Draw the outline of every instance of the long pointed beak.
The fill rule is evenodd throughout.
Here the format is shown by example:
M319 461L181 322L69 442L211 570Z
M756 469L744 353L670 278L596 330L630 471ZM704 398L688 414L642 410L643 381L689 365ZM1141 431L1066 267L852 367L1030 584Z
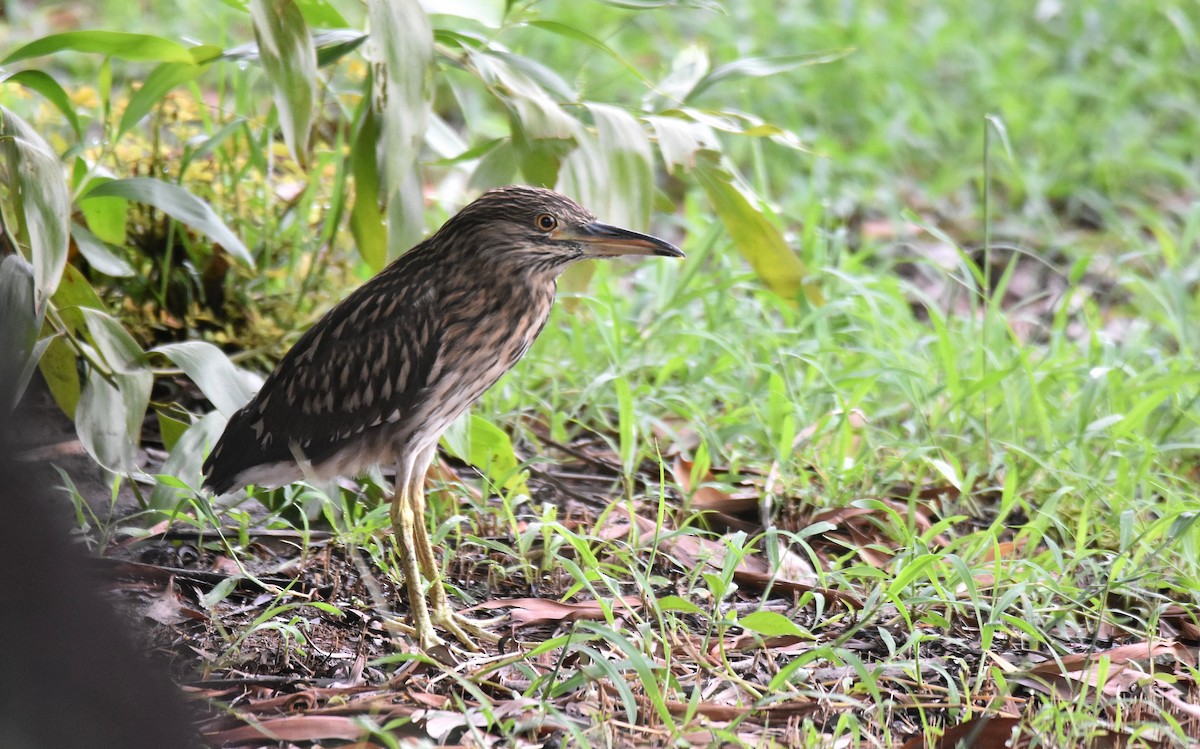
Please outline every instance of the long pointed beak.
M653 236L602 223L597 220L580 227L572 227L561 232L560 237L580 242L585 245L588 257L609 257L625 255L653 255L683 258L685 254L672 244Z

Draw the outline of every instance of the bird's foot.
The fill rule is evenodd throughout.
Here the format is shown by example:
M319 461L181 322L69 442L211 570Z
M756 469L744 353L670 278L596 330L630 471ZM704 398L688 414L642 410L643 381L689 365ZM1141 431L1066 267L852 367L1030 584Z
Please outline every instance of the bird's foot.
M499 617L483 620L474 620L455 612L447 606L445 609L429 611L429 618L423 622L414 620L411 625L396 618L389 618L386 623L388 627L409 637L414 641L421 652L435 656L439 652L452 650L455 646L439 635L435 627L440 629L461 645L461 649L471 652L480 652L480 642L495 643L499 641L500 637L484 628L500 623L506 617Z
M433 623L460 642L468 650L475 652L480 651L479 641L495 643L501 640L499 636L489 631L484 627L492 626L500 622L504 617L482 620L474 620L456 612L447 605L439 606L435 604L430 612L430 617Z

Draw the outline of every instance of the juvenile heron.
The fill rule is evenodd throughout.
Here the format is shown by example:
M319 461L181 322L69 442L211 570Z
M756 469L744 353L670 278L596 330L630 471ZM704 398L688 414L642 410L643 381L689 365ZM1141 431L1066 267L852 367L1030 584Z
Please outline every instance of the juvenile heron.
M473 649L478 638L495 638L449 605L425 525L424 477L441 435L448 426L522 357L547 322L560 273L577 260L624 255L684 256L678 248L658 238L604 224L574 201L546 189L510 186L488 191L324 315L285 355L254 398L233 416L203 467L207 486L220 495L247 484L282 485L310 476L320 480L357 474L371 465L395 464L396 474L390 516L407 589L415 637L423 650L441 643L435 625Z

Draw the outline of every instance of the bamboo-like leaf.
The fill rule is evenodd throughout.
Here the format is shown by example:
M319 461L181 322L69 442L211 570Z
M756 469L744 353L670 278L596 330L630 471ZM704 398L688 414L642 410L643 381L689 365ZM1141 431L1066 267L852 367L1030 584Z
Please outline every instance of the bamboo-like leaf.
M149 371L114 375L111 382L95 370L90 370L75 415L76 431L84 447L97 463L111 471L127 471L131 469L139 440L142 422L149 400L153 377Z
M57 289L51 300L68 334L73 336L78 329L86 325L86 320L81 309L88 308L104 311L106 306L79 269L72 265L68 265Z
M132 446L127 439L124 426L126 422L125 403L118 388L107 380L96 370L90 370L74 415L76 430L83 446L96 463L110 470L120 470L132 463Z
M140 346L120 323L103 310L86 307L80 309L93 342L104 358L105 362L114 373L132 374L145 371L148 365L145 355Z
M498 143L492 142L493 147L483 157L469 179L468 186L472 191L480 191L495 187L502 186L511 183L518 168L517 156L511 143Z
M39 93L54 105L67 119L77 137L82 137L83 127L76 113L75 108L66 92L52 76L40 70L24 70L3 78L4 82L19 84Z
M15 407L24 388L20 382L22 373L32 355L40 325L35 312L34 276L32 267L21 255L10 255L0 259L0 325L0 414L6 414Z
M190 62L182 63L176 62L162 63L149 73L141 85L131 96L119 123L116 136L118 139L136 125L152 108L160 103L167 92L176 87L193 80L208 67Z
M718 67L698 81L686 98L694 98L710 87L726 80L743 77L767 77L790 71L803 66L832 62L847 56L852 50L840 50L831 52L815 52L767 57L756 57L742 58Z
M210 343L199 341L189 341L162 345L150 350L165 356L182 369L221 413L229 417L250 399L253 392L228 357L218 348Z
M664 116L651 116L646 118L654 129L660 152L668 172L674 173L676 167L682 167L686 170L695 167L697 160L697 154L704 150L716 150L719 145L711 129L702 124L676 117Z
M6 157L9 182L16 188L10 196L16 208L15 215L20 224L18 238L28 244L35 285L35 316L40 322L49 298L58 284L67 260L69 242L68 227L71 205L61 162L52 150L28 124L6 109L0 106L0 145Z
M128 222L128 200L111 196L110 198L95 198L82 202L80 206L89 230L101 241L117 245L124 245L126 238L126 230ZM101 183L111 181L110 177L95 177L87 184L82 192L85 193Z
M358 48L368 39L369 35L360 31L348 29L338 29L312 33L312 40L317 53L317 68L325 67L335 63L343 57ZM305 15L311 26L317 25Z
M206 234L232 256L253 267L255 263L248 250L207 204L182 187L151 178L139 177L111 181L97 185L85 194L81 200L100 197L120 197L152 205L173 218Z
M772 291L786 298L795 298L802 293L814 305L824 304L824 298L816 284L805 281L807 270L804 264L789 247L778 228L759 211L733 182L731 175L714 164L700 163L693 172L712 204L738 250Z
M42 377L56 403L66 416L74 418L81 395L81 385L78 369L78 356L71 342L77 330L86 324L81 308L103 309L103 303L81 272L74 265L67 265L62 279L51 300L65 329L65 335L53 337L38 364Z
M407 248L413 239L423 234L420 195L399 195L405 185L413 186L413 172L424 135L431 98L431 75L433 56L433 35L428 19L417 0L367 0L371 36L367 54L373 65L373 101L380 129L381 195L388 208L388 255L396 255Z
M481 470L490 481L504 487L506 491L529 495L524 472L519 470L520 463L508 434L487 420L475 414L471 414L465 419L460 419L445 436L445 443L452 454Z
M161 469L161 473L179 478L186 486L197 487L202 483L201 467L208 450L219 438L227 422L225 413L212 412L202 417L184 431L170 450L170 454ZM178 500L177 492L162 483L156 485L151 495L150 504L153 508L166 509L174 506Z
M715 130L748 137L764 137L790 148L802 149L801 141L795 133L764 121L756 116L742 112L724 110L720 111L699 109L692 107L686 107L676 110L667 110L664 114L684 116Z
M559 182L559 174L565 157L573 150L574 143L571 139L549 138L541 138L531 139L526 136L520 120L515 116L511 118L513 133L512 142L524 180L529 184L546 187L555 187Z
M78 372L78 360L74 349L63 336L59 336L52 339L38 362L39 371L56 404L66 416L74 418L81 394L81 385Z
M777 612L763 610L759 610L739 619L737 624L745 629L767 637L787 636L806 637L812 636L785 616Z
M468 150L467 144L452 125L431 111L425 136L425 144L435 153L442 164L449 162L454 163L463 160L462 154Z
M600 152L607 158L607 176L600 184L608 194L608 200L602 204L606 221L641 230L648 228L653 200L653 157L648 136L642 124L625 110L607 104L587 103L587 108L593 119Z
M540 84L523 71L512 66L515 55L499 55L490 50L467 49L468 55L482 81L500 95L519 123L524 138L531 142L542 140L568 139L573 136L577 121L565 112Z
M595 124L595 136L580 124L576 129L576 149L565 159L559 179L559 189L578 198L609 222L637 229L645 229L649 221L653 190L652 155L648 137L641 124L631 114L610 105L587 103L587 107ZM587 263L568 269L559 283L564 291L582 291L586 288L594 271L594 264Z
M85 227L79 224L71 224L71 233L81 254L96 271L112 277L128 277L133 276L135 272L128 262L118 255L102 240Z
M303 15L294 0L251 0L251 13L261 61L267 73L285 142L297 164L306 165L316 92L317 55Z
M346 29L349 25L345 18L329 0L297 0L297 4L306 22L310 26L337 29Z
M680 51L673 60L671 72L646 96L647 104L651 110L661 109L665 106L675 106L684 103L697 84L708 74L710 65L707 53L698 45L689 45Z
M172 40L152 35L123 32L91 30L67 32L43 37L21 47L0 61L0 65L10 64L14 62L67 50L102 54L107 56L125 60L191 63L195 60L187 48Z
M355 187L354 201L350 216L350 228L360 255L374 272L381 270L387 259L387 226L384 214L380 206L380 178L376 153L378 130L374 109L368 105L361 108L360 117L351 148L351 172Z

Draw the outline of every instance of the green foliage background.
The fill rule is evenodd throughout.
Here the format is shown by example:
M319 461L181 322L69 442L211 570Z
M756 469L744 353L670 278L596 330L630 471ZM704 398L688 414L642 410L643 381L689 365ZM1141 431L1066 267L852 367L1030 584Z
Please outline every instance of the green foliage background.
M48 14L11 15L1 46L3 260L0 264L1 345L0 388L7 409L39 371L96 462L149 488L147 506L163 511L193 501L203 522L216 522L196 493L200 458L251 385L317 315L482 189L513 181L550 184L573 194L605 219L681 239L689 260L676 268L598 266L563 280L563 305L525 361L447 435L447 448L484 469L513 529L512 499L525 491L514 443L533 442L522 418L531 414L561 443L585 428L606 438L627 472L673 447L689 455L697 478L716 465L720 488L768 474L778 526L748 544L780 541L816 560L810 541L826 531L815 512L848 507L871 515L876 544L845 544L817 572L820 582L896 612L887 657L867 664L840 642L825 643L776 672L766 695L814 697L801 676L813 663L857 663L853 713L829 732L858 739L893 715L880 690L889 662L922 663L924 637L970 619L982 654L1002 656L1007 647L1058 655L1106 633L1150 640L1169 632L1170 615L1197 621L1200 560L1198 518L1200 207L1200 12L1194 2L991 3L558 1L441 3L427 16L418 3L228 2L169 4L104 3L66 30ZM1129 707L1125 699L1033 702L1023 720L1066 746ZM636 549L618 564L582 571L574 589L619 593L654 578ZM693 570L693 588L711 588L709 626L778 631L770 617L721 613L732 587ZM170 455L159 476L142 476L132 465L150 411ZM549 522L513 538L511 554L533 569L555 561L526 554L538 534L592 548ZM1007 674L983 665L953 683L967 696L986 685L1005 695ZM1156 729L1183 746L1187 731L1159 705L1142 705ZM440 535L480 534L480 507L437 528ZM933 527L916 523L928 485L941 488ZM204 396L185 399L167 385L191 381ZM670 644L649 635L636 646L655 656ZM940 722L921 712L922 729L935 736ZM675 527L702 534L684 512ZM900 504L881 501L908 486Z

